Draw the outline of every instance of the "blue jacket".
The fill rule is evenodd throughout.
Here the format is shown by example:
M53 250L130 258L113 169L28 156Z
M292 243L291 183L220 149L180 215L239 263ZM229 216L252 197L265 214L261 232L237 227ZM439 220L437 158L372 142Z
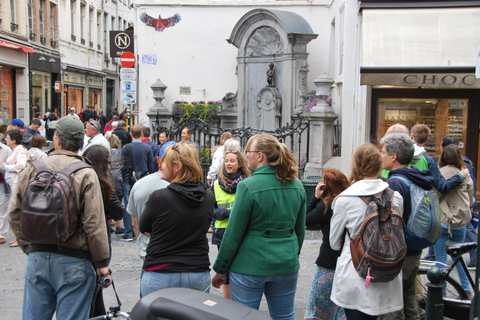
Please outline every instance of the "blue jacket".
M434 177L434 181L433 185L440 193L445 194L459 186L462 182L464 178L459 174L456 175L447 180L443 176L440 172L438 165L434 159L428 154L424 154L424 156L427 161L428 167Z
M139 141L137 142L133 142L122 147L121 154L124 161L122 168L122 176L125 184L129 184L130 174L128 166L127 153L126 146L131 144L132 151L133 171L138 172L147 172L151 173L155 172L154 164L156 164L156 160L155 162L152 150L148 145Z
M396 176L402 176L413 182L413 183L426 190L431 190L434 182L434 178L430 170L421 171L414 167L409 168L403 167L404 168L399 168L390 172L387 182L390 188L394 190L399 192L403 198L403 208L404 206L403 218L406 225L408 220L411 213L411 202L410 193L408 188L402 180L396 178ZM407 255L414 255L421 254L423 250L409 250L407 247Z
M476 174L475 168L473 166L472 161L467 157L463 157L462 155L462 159L466 164L470 174L470 176L473 182L474 191L475 203L476 201L476 191L477 187ZM478 205L476 204L472 207L476 207Z

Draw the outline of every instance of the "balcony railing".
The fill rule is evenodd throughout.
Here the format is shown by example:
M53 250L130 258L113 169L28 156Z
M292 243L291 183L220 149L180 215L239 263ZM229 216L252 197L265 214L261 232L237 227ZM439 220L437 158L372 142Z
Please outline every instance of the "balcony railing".
M86 41L85 39L81 38L81 44L84 45L85 45Z
M42 44L45 44L47 39L45 38L47 37L40 37L40 40Z
M56 48L57 44L57 42L53 39L51 39L50 43L52 48Z
M71 37L71 41L75 41L74 42L76 41L76 36L72 34Z
M36 34L32 32L30 32L29 37L31 41L35 41Z
M14 31L18 30L18 26L19 28L18 24L12 23L10 23L11 29L12 32L16 32Z
M89 44L92 49L94 45L93 41L90 41Z

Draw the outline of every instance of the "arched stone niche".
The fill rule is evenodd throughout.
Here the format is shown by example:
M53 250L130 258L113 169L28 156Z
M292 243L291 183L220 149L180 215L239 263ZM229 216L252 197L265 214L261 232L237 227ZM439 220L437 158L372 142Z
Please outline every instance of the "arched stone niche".
M282 125L290 121L290 117L293 112L300 109L308 103L307 99L308 91L306 80L308 72L307 51L307 44L319 35L314 34L308 22L298 14L284 11L261 9L256 9L247 13L238 21L233 30L230 37L227 41L238 48L237 64L238 88L237 102L238 108L238 125L270 130L265 124L275 123ZM268 85L267 74L270 62L275 65L274 84L279 96L275 98L282 103L276 108L277 112L265 113L257 105L258 94ZM264 115L276 117L273 119L261 119Z

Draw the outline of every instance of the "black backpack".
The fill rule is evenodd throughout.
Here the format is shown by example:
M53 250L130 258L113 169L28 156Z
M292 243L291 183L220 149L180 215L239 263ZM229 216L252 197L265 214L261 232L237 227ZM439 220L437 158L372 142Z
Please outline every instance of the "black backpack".
M400 273L407 250L405 239L405 224L403 218L395 209L392 203L394 191L387 187L379 198L371 197L360 197L363 201L367 203L366 217L359 234L355 238L350 241L350 246L352 261L356 270L362 278L366 278L368 282L387 282L393 280Z
M20 239L33 243L46 244L56 244L59 246L73 236L78 230L80 225L79 211L77 207L76 195L72 179L70 175L84 168L90 168L92 167L83 161L75 162L59 172L51 171L41 160L37 160L31 163L37 173L30 179L22 199L21 215L19 233Z

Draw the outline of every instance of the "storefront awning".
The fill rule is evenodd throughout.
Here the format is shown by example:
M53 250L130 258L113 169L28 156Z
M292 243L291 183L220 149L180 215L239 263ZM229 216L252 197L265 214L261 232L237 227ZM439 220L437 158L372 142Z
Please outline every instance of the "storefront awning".
M361 67L436 67L469 66L475 65L480 41L480 8L471 8L439 8L417 9L365 9L361 12L363 16L362 39L363 54Z
M3 47L13 49L17 49L21 50L26 53L35 53L35 51L31 48L26 47L12 43L6 41L0 40L0 47Z

